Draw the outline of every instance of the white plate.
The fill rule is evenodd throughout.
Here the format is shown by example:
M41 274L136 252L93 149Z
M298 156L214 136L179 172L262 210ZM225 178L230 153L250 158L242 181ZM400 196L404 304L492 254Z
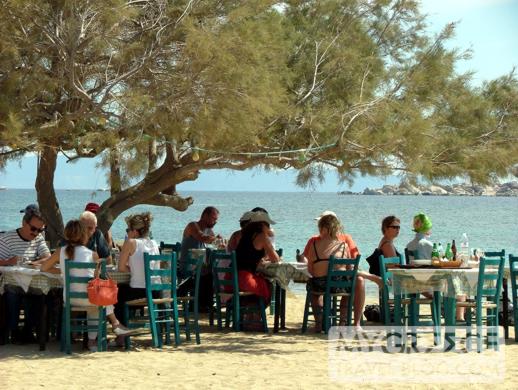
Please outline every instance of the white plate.
M431 260L427 259L416 259L411 262L414 265L431 265Z

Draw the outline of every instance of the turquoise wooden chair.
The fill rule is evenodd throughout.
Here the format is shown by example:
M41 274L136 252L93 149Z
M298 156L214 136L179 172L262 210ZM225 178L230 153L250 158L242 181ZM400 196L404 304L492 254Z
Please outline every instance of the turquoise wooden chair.
M144 319L151 330L153 347L161 348L163 344L162 329L162 324L165 329L165 343L170 345L171 324L173 328L176 347L180 344L179 316L177 293L177 257L175 251L169 254L155 255L150 255L144 252L144 265L146 284L146 297L125 302L124 309L124 318L128 328L142 327L142 321L135 322L130 319L130 308L148 307L148 316ZM126 349L129 349L130 343L130 337L125 337L125 343ZM154 262L160 262L160 268L155 268Z
M466 308L466 315L467 335L466 346L469 351L471 348L471 340L472 334L471 329L473 309L475 309L476 332L477 342L477 350L480 354L482 350L482 326L485 321L487 328L487 348L493 347L495 350L499 350L498 339L498 309L499 305L505 259L504 255L495 258L488 258L482 257L480 261L477 288L477 293L475 301L457 302L457 307L462 307Z
M309 321L314 322L316 321L311 317L315 318L314 317L315 311L314 313L311 303L311 298L312 294L310 285L308 283L306 286L306 296L304 310L301 332L304 333L307 331L308 323Z
M518 343L518 256L509 255L510 276L511 282L511 290L513 306L514 328L515 339Z
M182 303L184 318L184 323L186 335L186 340L190 340L190 306L192 302L194 319L193 320L196 338L196 343L200 344L199 312L199 304L198 300L201 271L205 259L205 255L200 255L194 258L190 250L186 262L186 269L190 271L191 276L194 280L194 290L186 296L178 296L178 301Z
M323 313L322 330L327 333L330 325L325 323L324 318L331 319L333 324L336 325L338 296L349 296L348 303L348 324L351 325L352 311L352 307L354 299L354 289L356 281L356 277L360 256L355 259L342 259L332 257L335 266L344 263L352 266L353 270L343 271L333 271L332 276L327 275L326 288L327 293L323 294L311 291L309 283L306 288L306 295L303 319L301 332L306 333L309 321L316 322L311 318L315 313L311 304L311 297L314 295L324 295L324 306ZM340 288L351 292L343 293L331 293L339 282L333 280L329 286L330 278L342 277L351 279L343 282ZM326 313L326 301L329 305ZM330 264L328 269L335 269Z
M216 302L216 312L218 329L222 330L222 302L226 300L225 310L226 326L232 321L234 331L240 331L243 325L258 323L255 321L245 320L243 315L251 313L260 313L262 329L266 334L268 331L264 299L252 293L248 292L239 291L238 276L236 260L234 251L229 254L223 251L213 251L211 254L211 262ZM247 298L250 297L258 301L256 305L242 305L242 298ZM224 274L225 278L219 278L219 274Z
M434 343L436 346L440 341L440 329L441 321L439 303L439 294L436 294L435 299L423 298L418 298L414 293L409 297L404 297L399 301L403 308L408 308L408 322L413 325L410 334L412 338L412 344L415 348L417 336L416 326L429 325L433 325ZM382 290L382 310L384 325L389 326L395 325L398 326L404 324L395 324L390 315L390 308L394 303L392 283L392 279L393 275L388 266L396 264L403 265L403 259L401 255L396 257L386 258L380 254L380 273L384 286ZM419 310L419 305L429 305L431 314L432 322L420 321ZM405 312L405 310L400 311Z
M331 325L336 326L337 320L340 316L339 309L340 304L337 298L348 297L347 308L347 325L351 327L356 282L359 263L361 255L358 255L355 259L330 257L329 259L327 276L323 302L323 317L322 321L323 327L323 331L327 334ZM337 269L337 267L347 267L351 269Z
M72 312L82 313L86 313L84 306L73 306L70 299L88 299L87 286L92 277L88 276L78 276L81 270L91 270L93 274L97 267L98 263L89 263L77 262L67 259L65 262L65 287L64 312L62 318L61 350L68 354L71 354L71 348L72 334L78 332L82 333L95 331L97 334L97 351L106 351L107 347L106 322L106 311L104 306L97 306L97 320L89 319L95 323L94 325L88 325L88 320L86 315L79 315L72 317ZM106 274L106 264L103 258L99 265L100 271L103 276ZM81 289L83 292L77 292L71 291L71 284L84 286L74 289Z
M166 243L162 240L159 247L161 255L162 254L170 253L171 252L175 252L177 256L178 259L181 251L181 244L180 242L176 242L175 244Z

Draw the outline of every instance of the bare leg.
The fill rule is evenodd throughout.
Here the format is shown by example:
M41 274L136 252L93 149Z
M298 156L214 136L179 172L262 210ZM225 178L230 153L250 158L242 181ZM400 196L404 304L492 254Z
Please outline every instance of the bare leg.
M312 295L311 299L311 303L314 316L315 320L315 331L319 333L322 329L322 321L323 299L323 295Z
M457 307L456 310L456 320L459 321L464 321L465 319L465 308L463 307ZM465 302L467 298L466 295L460 295L456 297L456 300L459 302Z
M365 302L365 281L362 276L358 276L356 282L355 294L354 305L354 327L360 326L363 315L363 311Z

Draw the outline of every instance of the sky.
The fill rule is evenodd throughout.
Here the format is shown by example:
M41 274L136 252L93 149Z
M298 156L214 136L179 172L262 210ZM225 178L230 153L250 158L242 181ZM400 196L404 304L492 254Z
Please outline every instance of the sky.
M472 50L472 59L459 63L457 71L475 71L474 81L479 84L485 80L496 78L509 72L514 66L518 66L518 0L427 0L422 2L422 9L428 16L430 32L437 32L449 22L459 22L455 37L449 46ZM292 170L269 172L256 168L242 172L224 170L202 171L197 181L182 183L176 188L180 191L210 190L217 191L272 191L286 192L307 190L295 185L296 172ZM84 159L68 164L64 157L60 155L54 183L56 189L98 189L107 187L105 171L96 167L97 163L96 159ZM0 173L0 187L15 188L34 188L36 172L36 156L28 156L19 162L10 162L4 171ZM397 184L400 178L393 176L385 178L359 177L352 185L340 184L335 173L329 170L324 183L308 190L323 192L333 192L346 190L361 191L366 187L380 187L384 184Z

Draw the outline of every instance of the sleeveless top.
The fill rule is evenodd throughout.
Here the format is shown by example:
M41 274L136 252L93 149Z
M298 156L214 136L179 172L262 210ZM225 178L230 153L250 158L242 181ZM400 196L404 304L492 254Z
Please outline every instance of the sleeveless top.
M237 267L238 271L247 271L255 273L257 266L261 260L265 255L265 249L258 250L254 247L253 242L257 235L255 234L250 236L242 236L236 249L236 255Z
M318 254L316 246L316 241L314 241L313 244L316 260L313 261L313 264L324 261L329 261L329 257L321 259ZM335 255L341 248L343 253L344 250L345 252L345 243L343 242L341 242L337 249L332 252L331 255Z
M191 236L186 236L182 238L180 254L180 258L178 260L178 265L179 275L182 277L187 277L189 274L186 268L185 260L188 256L189 250L194 249L199 249L206 248L206 244L202 242L197 240ZM206 229L202 232L209 234L212 232L211 229ZM202 273L206 273L204 269L202 269ZM200 227L195 223L198 228Z
M151 255L159 255L159 248L156 242L148 238L135 238L136 246L135 252L129 257L128 263L131 275L130 278L130 288L146 288L144 265L144 251ZM151 267L156 270L160 266L159 262L152 262Z
M73 259L68 259L65 250L66 246L60 248L60 256L59 258L61 274L64 281L65 277L65 261L72 261L82 263L94 263L93 252L85 246L76 246L74 249L74 255ZM71 276L78 277L88 277L93 278L95 270L91 269L73 269L71 272ZM70 283L70 290L73 292L86 292L86 284ZM91 305L87 299L82 299L76 298L74 300L74 304L85 305ZM65 291L66 287L64 284L63 293L63 299L65 299Z

